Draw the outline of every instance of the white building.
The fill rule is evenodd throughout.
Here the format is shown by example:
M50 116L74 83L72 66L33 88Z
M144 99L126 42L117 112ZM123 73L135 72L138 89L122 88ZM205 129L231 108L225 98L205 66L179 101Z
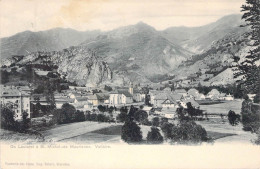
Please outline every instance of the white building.
M200 93L195 99L196 100L205 100L206 99L205 95Z
M199 95L199 91L197 89L193 88L192 88L188 90L187 95L190 95L194 97L195 98Z
M102 105L105 104L109 104L110 98L109 100L110 96L108 94L102 93L95 93L97 94L87 96L88 100L86 100L94 106Z
M224 99L225 100L231 101L235 99L234 98L232 95L229 94L225 96Z
M208 98L212 100L218 100L220 95L220 93L217 89L213 89L208 93L206 98Z
M166 91L171 92L173 90L169 87L165 87L167 88L163 89L163 91Z
M167 93L158 93L157 95L153 96L153 107L162 107L162 103L168 98L166 94Z
M14 119L17 120L22 120L22 113L24 112L28 113L28 118L32 117L31 116L30 111L30 93L28 92L18 90L17 88L13 86L9 86L7 87L1 86L1 96L0 94L1 100L1 105L5 105L9 107L11 107L15 114L14 115Z
M114 105L127 104L133 103L133 95L129 92L126 90L117 90L115 91L110 93L109 102L110 105Z
M145 97L145 94L143 98L143 96L140 92L139 90L133 90L133 95L132 93L133 97L133 101L134 100L137 102L143 102Z
M164 102L163 100L162 107L164 108L171 109L169 108L174 108L177 103L176 103L170 99L167 98Z

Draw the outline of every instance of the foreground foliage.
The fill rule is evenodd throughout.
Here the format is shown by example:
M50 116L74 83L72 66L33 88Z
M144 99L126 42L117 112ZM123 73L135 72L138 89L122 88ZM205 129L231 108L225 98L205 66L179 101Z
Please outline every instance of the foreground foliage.
M151 144L158 144L163 142L163 138L158 128L156 127L151 127L151 131L148 132L147 137L147 142Z
M132 143L136 143L142 141L142 133L140 128L135 122L131 120L127 120L122 127L122 130L121 137L125 142Z
M232 126L234 126L238 124L240 120L240 115L235 113L234 111L230 110L228 114L228 118L229 122Z
M13 131L20 132L26 132L30 127L30 119L28 117L28 113L24 112L23 111L22 117L22 121L15 121L14 116L14 112L10 108L3 106L1 106L1 111L0 109L1 115L1 128Z
M196 144L200 143L204 141L208 141L207 133L205 129L200 125L197 124L193 121L188 121L184 120L186 121L181 121L175 126L176 125L166 124L164 125L162 130L164 134L164 135L167 139L171 140L172 143L183 144L189 143Z

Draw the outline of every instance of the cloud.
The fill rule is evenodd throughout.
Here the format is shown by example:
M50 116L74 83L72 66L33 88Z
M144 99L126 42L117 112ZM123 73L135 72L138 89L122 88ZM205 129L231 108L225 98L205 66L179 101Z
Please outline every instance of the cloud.
M239 13L240 7L245 0L162 0L108 0L44 0L2 0L0 3L0 25L0 37L9 36L25 30L37 31L49 29L56 27L62 27L71 28L84 31L93 29L110 30L120 26L123 26L136 23L140 21L146 22L157 29L164 29L170 26L198 26L213 22L225 15L235 13Z

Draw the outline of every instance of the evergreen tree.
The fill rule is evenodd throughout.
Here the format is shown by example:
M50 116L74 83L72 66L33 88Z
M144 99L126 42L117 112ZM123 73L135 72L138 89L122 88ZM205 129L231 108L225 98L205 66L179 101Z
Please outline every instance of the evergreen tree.
M9 130L15 130L15 126L14 113L12 110L6 107L2 107L1 105L1 128Z
M140 128L135 122L131 120L127 120L123 126L122 125L122 130L121 137L124 141L129 143L134 142L138 142L142 141L142 132Z
M240 81L244 88L244 92L247 93L258 93L260 88L260 69L258 64L260 55L260 5L260 1L258 0L246 0L246 4L242 5L242 10L240 11L244 12L242 18L246 21L245 25L241 25L243 26L247 26L252 30L248 33L248 37L251 41L250 46L252 47L247 56L246 56L244 61L240 62L239 61L239 57L234 57L234 60L237 64L238 71L235 73L235 77L241 76L244 78Z

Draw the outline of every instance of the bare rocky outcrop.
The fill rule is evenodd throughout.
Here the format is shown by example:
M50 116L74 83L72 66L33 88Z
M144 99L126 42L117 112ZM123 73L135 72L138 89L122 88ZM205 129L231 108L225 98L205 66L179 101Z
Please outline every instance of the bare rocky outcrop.
M57 70L60 75L66 77L66 79L72 82L76 81L75 82L80 85L91 85L95 86L104 83L108 83L113 80L113 74L107 63L105 62L98 56L92 51L86 48L82 47L72 47L56 52L57 51L49 52L38 52L32 53L26 56L19 62L17 64L23 65L28 64L42 64L55 65L58 67Z

